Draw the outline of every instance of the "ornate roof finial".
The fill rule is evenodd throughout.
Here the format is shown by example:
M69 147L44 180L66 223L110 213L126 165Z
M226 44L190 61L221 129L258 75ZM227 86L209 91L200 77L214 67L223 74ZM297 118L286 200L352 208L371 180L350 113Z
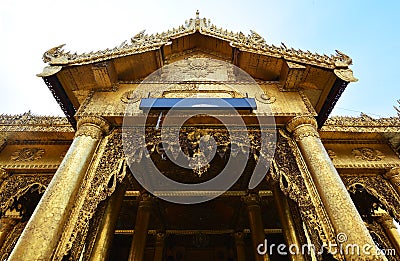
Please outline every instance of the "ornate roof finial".
M200 19L199 16L199 10L197 10L196 13L196 18L197 20Z

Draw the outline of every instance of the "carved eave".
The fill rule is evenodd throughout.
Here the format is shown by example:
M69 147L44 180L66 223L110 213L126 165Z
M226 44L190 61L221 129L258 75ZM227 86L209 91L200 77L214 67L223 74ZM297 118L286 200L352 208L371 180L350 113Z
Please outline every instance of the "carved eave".
M0 115L0 135L8 142L44 141L72 141L75 132L71 125L66 117L40 116L35 116L28 112L21 115Z
M397 153L400 153L400 117L382 118L374 119L362 113L360 117L350 117L336 116L328 119L321 129L320 134L322 139L339 140L370 140L388 142Z
M66 117L38 116L33 115L28 112L21 115L0 115L0 167L11 174L20 173L24 175L34 172L36 178L41 179L43 173L47 175L55 172L59 166L68 149L72 142L75 132L68 121ZM48 180L50 181L51 175Z
M195 19L191 19L181 26L160 34L148 35L143 31L132 38L128 44L127 40L117 47L87 54L72 54L63 50L64 44L51 49L43 55L43 61L49 64L39 76L43 78L65 113L72 126L76 125L74 115L92 91L112 91L118 82L125 81L139 81L158 69L167 63L187 57L194 50L208 54L214 58L231 62L247 72L254 78L265 81L278 81L281 86L281 91L297 91L301 89L318 115L317 119L320 127L324 123L347 84L352 81L356 81L348 67L352 61L348 56L338 51L336 55L329 56L315 54L282 46L268 45L262 37L253 31L247 36L240 32L234 33L217 27L204 18L200 19L198 12Z

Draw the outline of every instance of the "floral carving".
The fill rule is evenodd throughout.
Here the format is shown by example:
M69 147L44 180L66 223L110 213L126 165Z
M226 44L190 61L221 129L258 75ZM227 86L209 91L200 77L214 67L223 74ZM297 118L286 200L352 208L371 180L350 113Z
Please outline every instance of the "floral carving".
M18 162L34 161L40 159L44 155L45 151L44 149L38 148L23 148L14 152L11 156L11 160Z
M378 150L366 147L361 147L363 148L357 148L352 150L352 154L353 154L355 158L362 160L369 161L378 161L382 160L385 156Z
M217 69L223 67L224 63L220 61L212 60L212 59L199 56L193 56L190 58L185 58L185 59L175 63L173 63L171 69L176 68L175 70L180 71L179 75L175 74L174 73L174 77L176 77L180 80L184 81L203 78L206 79L210 74L215 73ZM164 77L170 77L168 73L162 76L164 80L170 80ZM170 69L165 69L168 70Z

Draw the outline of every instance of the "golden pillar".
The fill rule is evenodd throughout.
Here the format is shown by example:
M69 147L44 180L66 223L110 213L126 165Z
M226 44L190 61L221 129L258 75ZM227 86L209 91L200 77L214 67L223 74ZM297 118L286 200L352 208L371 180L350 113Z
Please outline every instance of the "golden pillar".
M155 248L154 261L162 261L163 259L164 250L165 240L165 233L157 233L156 238Z
M147 194L142 194L140 203L137 211L135 227L128 260L131 261L142 261L143 259L148 231L148 226L151 213L152 203L153 200L151 196Z
M293 249L301 249L301 242L296 232L296 228L291 211L290 210L289 203L285 195L283 194L278 185L275 185L273 193L279 217L282 227L284 236L287 244L287 248L293 245L297 247ZM295 261L305 261L305 259L301 253L293 254L288 253L290 260Z
M64 225L67 220L79 188L98 145L104 134L108 132L109 126L107 122L102 118L98 117L87 117L79 119L77 130L73 141L68 151L47 188L9 257L8 261L37 260L50 260L62 233Z
M377 221L384 229L390 241L395 249L396 253L396 256L400 255L400 234L397 228L394 224L393 222L393 218L385 211L374 212Z
M115 228L119 214L126 188L125 184L118 184L115 191L108 200L101 222L99 226L99 230L97 235L95 241L89 260L92 261L99 261L108 260L111 248L115 230Z
M361 249L365 246L365 250L360 251L360 255L354 254L353 251L343 251L347 259L352 260L386 260L386 258L381 256L377 256L377 249L372 239L346 189L338 173L324 147L317 131L317 124L315 119L310 116L294 117L287 125L288 132L291 132L297 143L325 208L330 219L336 234L340 236L340 240L346 239L344 242L339 242L344 249L348 249L354 244L358 245Z
M246 255L244 239L244 233L240 232L236 232L234 235L235 239L236 250L237 256L237 261L245 261L246 259Z
M265 242L264 226L263 225L261 213L260 200L259 196L255 194L249 194L245 196L244 195L243 199L246 205L249 220L253 246L254 250L255 260L259 261L266 260L270 261L268 251L264 254L259 254L258 251L260 243L261 244L265 246L261 248L263 250L266 246L264 244Z
M390 182L399 195L400 195L400 167L395 167L390 170L384 175Z

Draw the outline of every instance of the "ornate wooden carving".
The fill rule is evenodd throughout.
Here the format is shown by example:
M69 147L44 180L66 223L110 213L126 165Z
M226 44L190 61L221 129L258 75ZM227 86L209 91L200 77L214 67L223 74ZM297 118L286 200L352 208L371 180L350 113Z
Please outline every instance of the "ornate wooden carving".
M350 190L352 186L356 184L360 184L369 193L378 199L393 216L398 220L400 220L400 196L396 192L389 182L380 175L343 175L342 179L347 189Z
M68 254L73 247L75 252L86 239L90 221L96 211L98 204L113 193L117 184L121 182L125 175L125 166L120 132L115 131L108 136L102 141L92 166L86 175L71 214L56 250L54 258L60 261L64 256Z
M336 240L332 226L325 211L322 206L322 202L311 179L310 174L307 169L299 151L296 145L283 131L279 131L276 150L273 170L271 174L272 179L279 182L281 190L291 199L297 203L300 212L301 218L305 224L309 235L313 244L315 245L316 249L320 249L323 243L327 245L332 244L336 244ZM339 253L335 253L337 258L342 259Z

